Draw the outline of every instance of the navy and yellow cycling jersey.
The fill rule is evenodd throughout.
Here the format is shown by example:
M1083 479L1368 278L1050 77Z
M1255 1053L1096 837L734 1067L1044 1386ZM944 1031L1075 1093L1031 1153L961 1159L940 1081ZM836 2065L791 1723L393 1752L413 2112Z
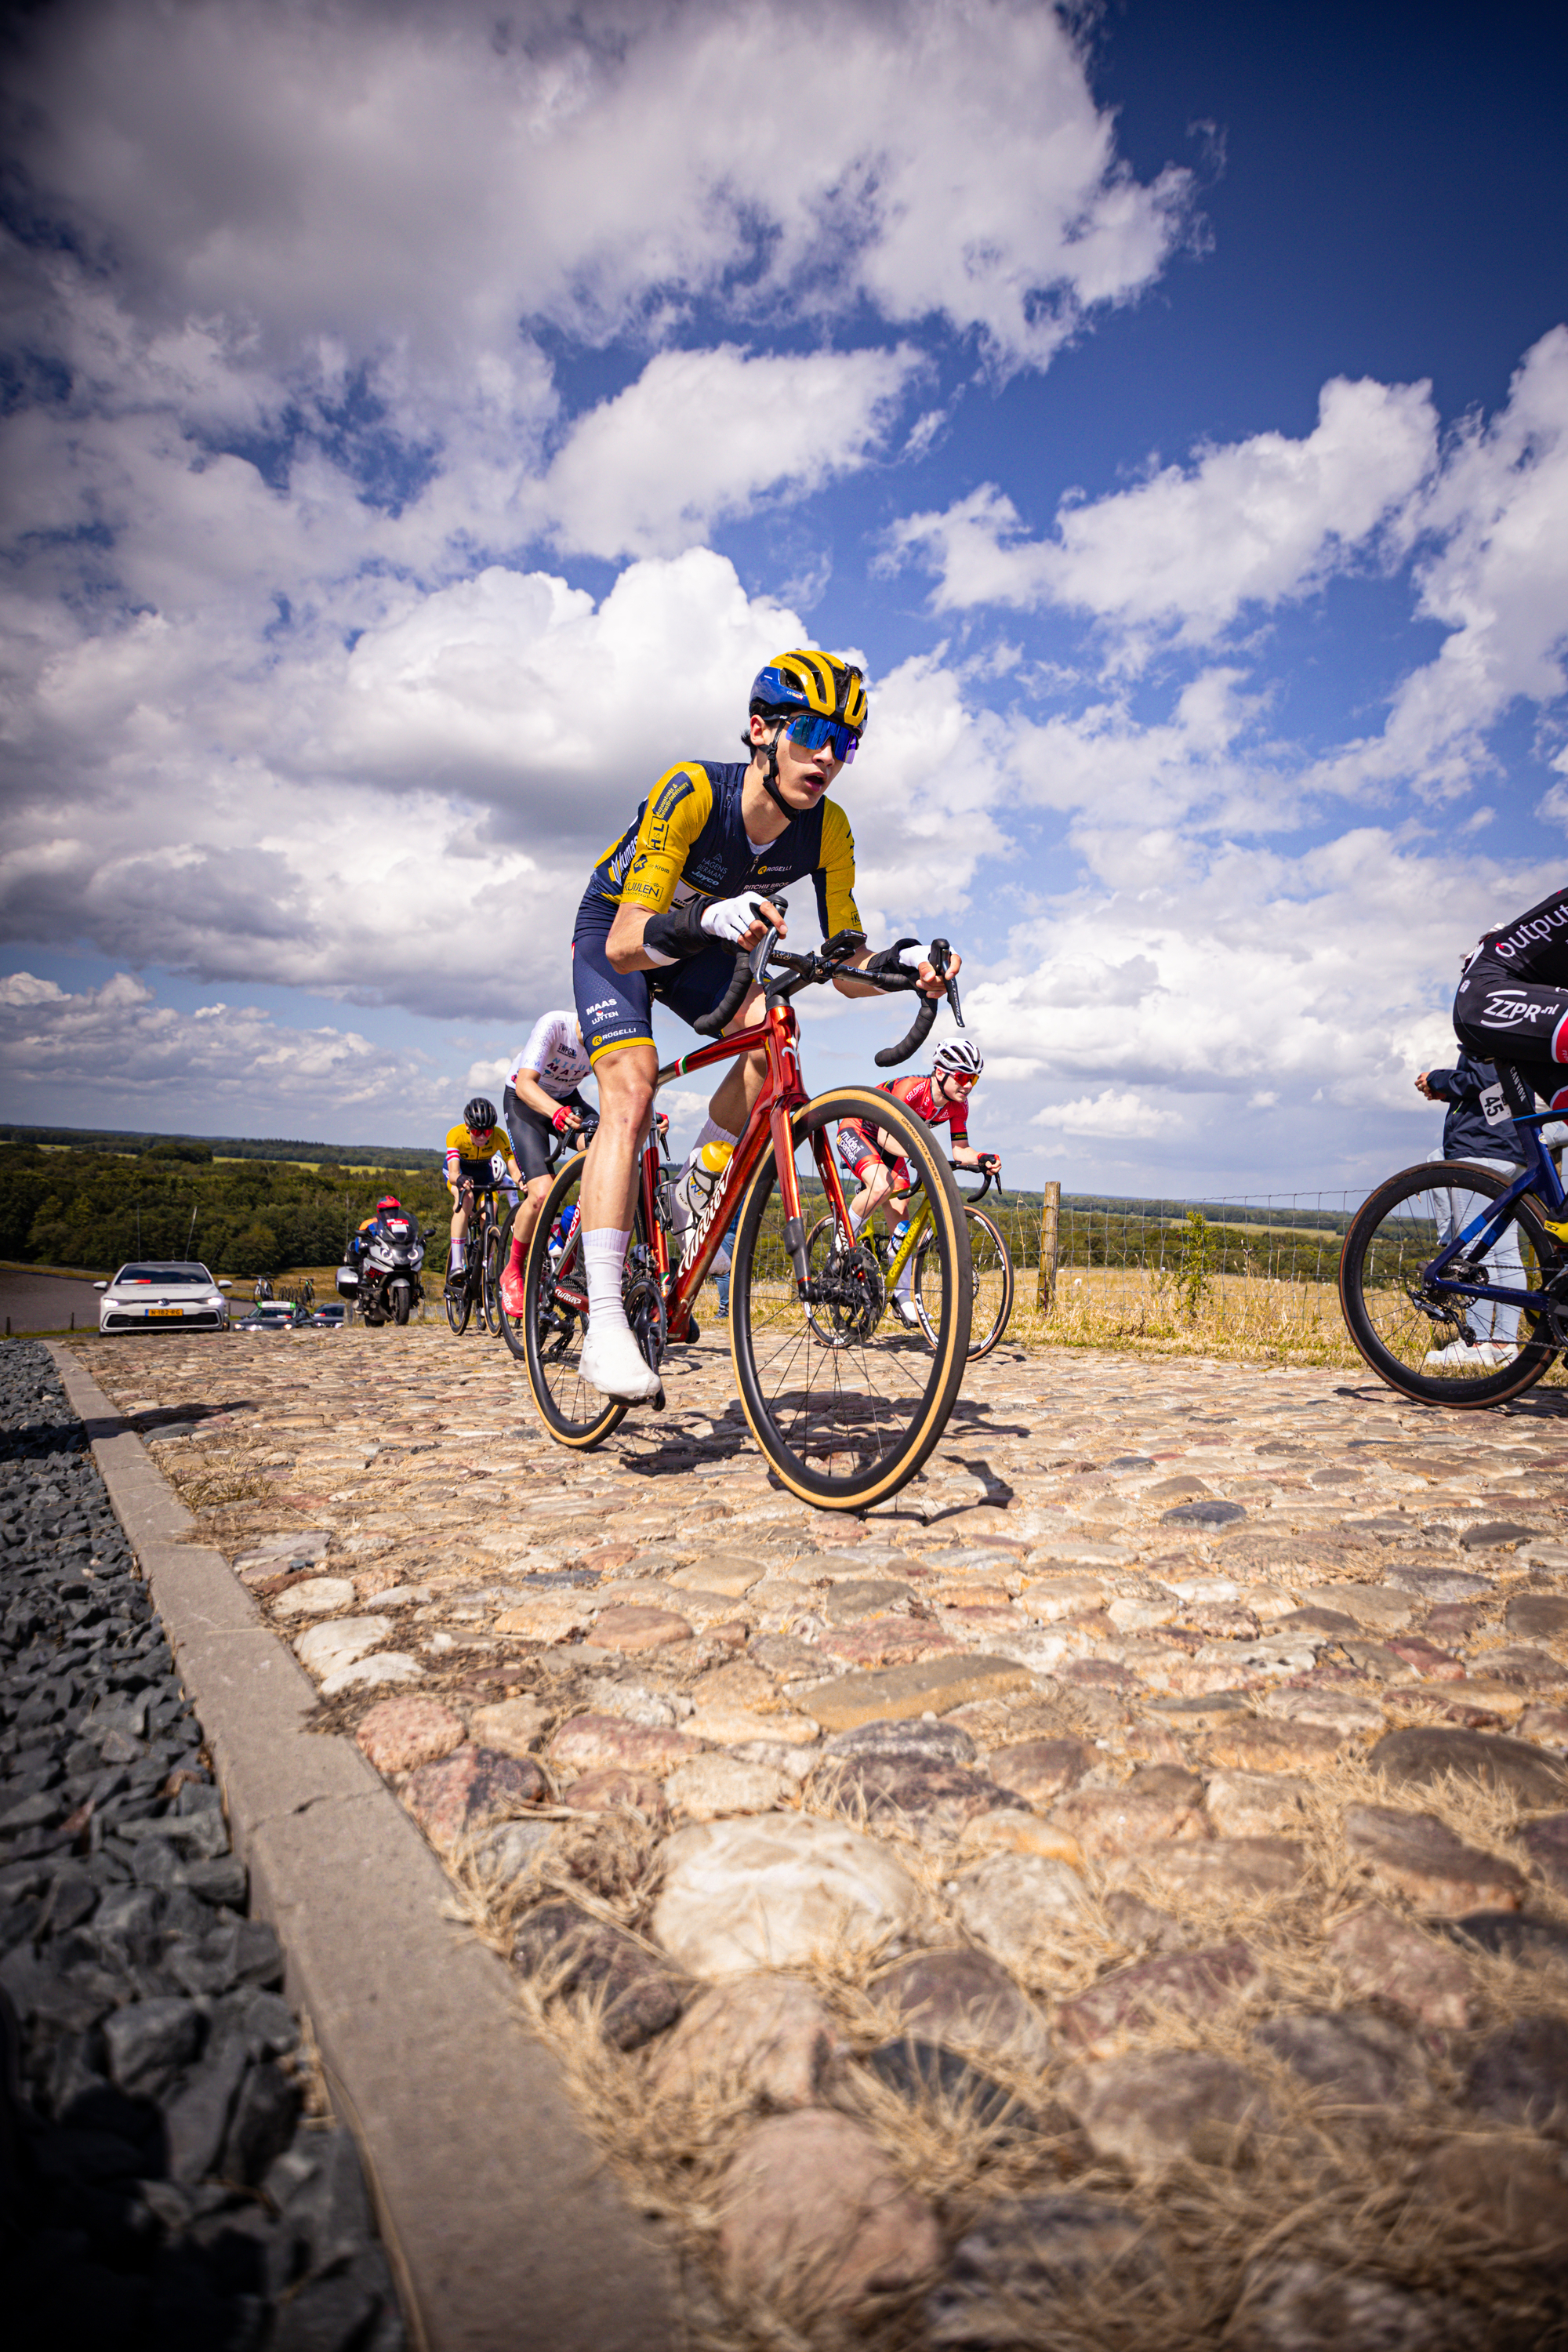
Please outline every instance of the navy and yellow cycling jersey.
M747 837L741 807L747 763L690 761L668 770L639 809L636 822L608 847L594 869L579 909L573 944L574 1000L580 1029L590 1058L652 1042L651 1010L656 1000L689 1024L721 1002L734 970L735 950L718 940L701 952L657 971L617 972L608 960L606 939L622 903L658 914L679 900L731 898L749 887L770 899L795 879L812 875L823 935L861 927L854 899L855 846L843 810L829 799L792 818L780 836L758 851Z
M813 877L823 936L862 926L854 902L855 851L847 819L839 804L824 797L814 809L793 816L779 837L757 851L748 839L742 813L742 789L748 763L689 761L668 769L639 809L636 822L605 850L590 877L588 896L658 912L691 897L725 899L751 887L766 898L808 874Z

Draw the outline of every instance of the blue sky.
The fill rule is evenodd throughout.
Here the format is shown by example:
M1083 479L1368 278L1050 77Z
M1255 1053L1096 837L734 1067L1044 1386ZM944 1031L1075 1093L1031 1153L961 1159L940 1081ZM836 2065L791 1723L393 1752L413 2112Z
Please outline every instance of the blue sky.
M1563 12L1131 0L1067 23L1030 0L811 0L486 10L67 0L13 37L6 471L4 1103L16 1118L428 1141L544 1008L568 1001L570 919L589 863L668 759L730 754L756 663L795 641L856 649L872 673L872 727L845 784L871 932L952 938L989 1067L977 1123L1019 1183L1180 1191L1356 1186L1436 1140L1411 1074L1452 1052L1447 1013L1460 950L1556 882L1568 802L1568 177ZM835 1003L812 1008L809 1076L866 1075L887 1017ZM778 100L779 54L833 56L836 85L819 106Z

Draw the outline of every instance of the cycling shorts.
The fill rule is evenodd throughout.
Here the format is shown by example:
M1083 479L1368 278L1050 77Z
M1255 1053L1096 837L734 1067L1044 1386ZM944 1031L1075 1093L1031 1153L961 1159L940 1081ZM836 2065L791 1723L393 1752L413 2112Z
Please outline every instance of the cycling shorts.
M1460 982L1454 1007L1454 1028L1461 1045L1479 1059L1518 1065L1529 1086L1554 1109L1568 1106L1568 989L1541 984L1485 952L1475 957Z
M904 1159L871 1143L859 1125L846 1122L836 1130L835 1148L840 1163L855 1179L858 1184L864 1184L879 1166L892 1172L894 1192L906 1192L911 1181L909 1167Z
M590 1060L639 1043L652 1044L651 1009L656 1000L689 1024L716 1007L725 997L734 971L735 949L720 942L695 957L650 971L616 972L610 964L605 945L617 908L590 890L580 907L573 945L574 988L577 1018Z
M507 1087L503 1095L502 1113L512 1142L516 1162L525 1182L548 1174L552 1150L557 1139L552 1121L522 1101L512 1087ZM587 1116L591 1108L576 1089L564 1098L563 1107Z

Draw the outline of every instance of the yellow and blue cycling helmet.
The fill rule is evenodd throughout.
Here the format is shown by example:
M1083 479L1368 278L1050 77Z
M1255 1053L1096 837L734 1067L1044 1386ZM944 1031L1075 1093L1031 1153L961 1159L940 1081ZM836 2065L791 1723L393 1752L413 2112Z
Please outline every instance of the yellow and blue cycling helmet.
M787 719L790 737L810 751L831 745L835 757L846 762L852 760L868 720L868 706L863 675L858 667L823 650L796 650L780 654L762 668L753 681L749 705L752 714Z

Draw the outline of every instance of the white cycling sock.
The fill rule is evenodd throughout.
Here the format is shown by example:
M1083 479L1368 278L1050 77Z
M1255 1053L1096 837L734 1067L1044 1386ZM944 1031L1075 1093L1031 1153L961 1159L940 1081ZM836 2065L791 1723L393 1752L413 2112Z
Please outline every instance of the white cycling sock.
M603 1328L618 1327L629 1330L622 1297L622 1276L630 1230L595 1229L583 1234L582 1253L589 1300L589 1323Z
M727 1143L732 1146L738 1143L739 1136L724 1129L710 1117L705 1121L691 1148L689 1165L705 1144L715 1141Z

